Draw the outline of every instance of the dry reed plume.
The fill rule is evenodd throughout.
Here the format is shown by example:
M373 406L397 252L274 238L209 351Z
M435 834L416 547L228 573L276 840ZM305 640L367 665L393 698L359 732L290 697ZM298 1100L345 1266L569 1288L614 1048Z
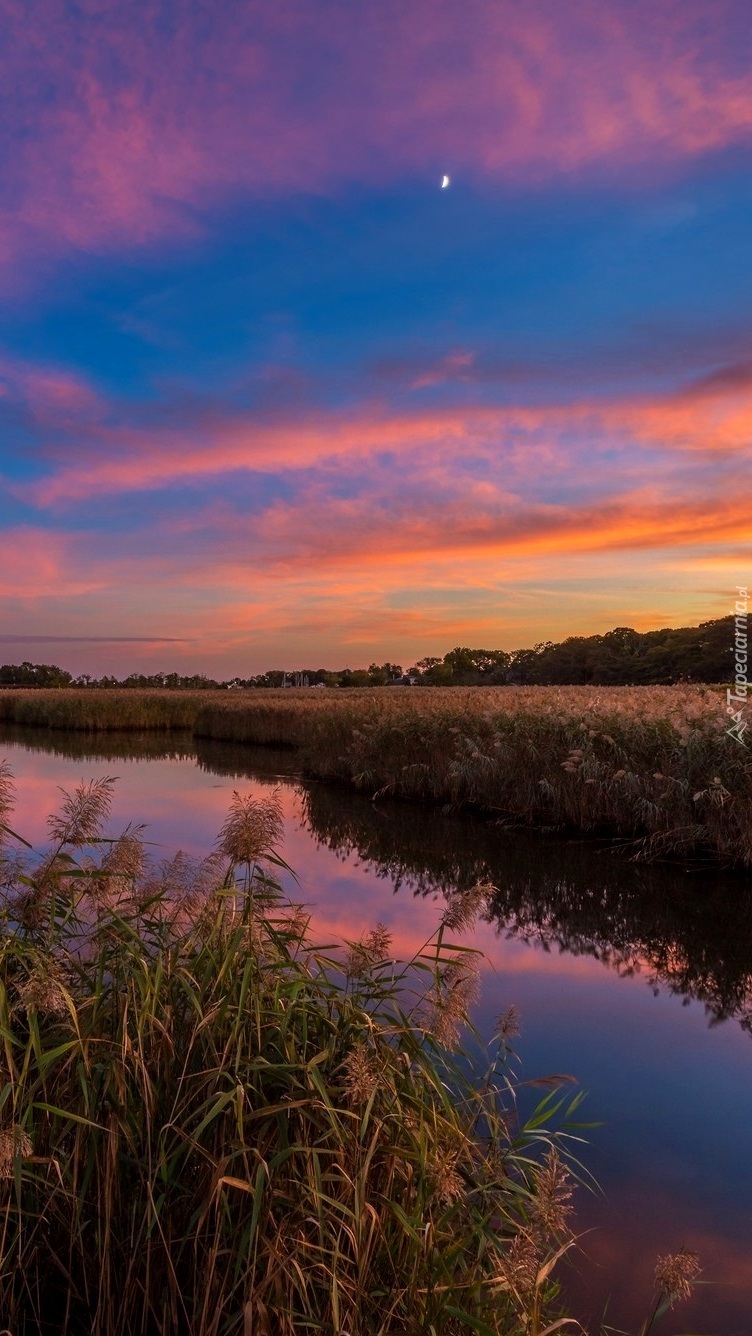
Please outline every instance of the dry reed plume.
M688 1299L691 1295L694 1284L700 1272L699 1258L696 1253L684 1250L678 1253L659 1258L656 1265L655 1276L656 1290L672 1305L677 1301Z

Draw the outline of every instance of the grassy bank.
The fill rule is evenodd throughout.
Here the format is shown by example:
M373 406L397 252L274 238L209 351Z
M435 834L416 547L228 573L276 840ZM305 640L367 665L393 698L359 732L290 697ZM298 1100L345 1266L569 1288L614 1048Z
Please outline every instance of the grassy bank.
M178 1336L324 1333L328 1336L457 1336L470 1330L490 1336L544 1336L583 1329L560 1312L555 1271L574 1242L566 1127L549 1133L546 1123L572 1114L555 1089L521 1126L509 1062L514 1016L500 1018L492 1044L455 1054L477 979L476 953L451 942L487 908L491 887L481 886L448 898L434 935L404 967L391 959L388 933L379 925L342 954L315 945L306 914L284 901L272 877L282 816L276 799L235 798L213 854L200 863L179 855L156 868L147 865L137 830L102 842L113 780L81 785L50 821L50 848L19 860L8 824L13 778L0 762L0 1237L0 1313L13 1336ZM639 1336L646 1336L672 1301L689 1294L698 1265L693 1253L659 1259L653 1305Z
M112 1336L243 1333L448 1333L470 1330L515 1336L543 1333L557 1304L553 1267L570 1244L570 1174L543 1122L556 1100L522 1127L515 1118L508 1060L509 1020L502 1024L483 1068L459 1066L452 1053L476 980L475 953L452 946L450 936L469 926L486 901L483 887L448 904L434 938L402 969L391 959L387 931L377 927L341 957L315 947L306 914L283 902L268 872L281 820L276 800L235 799L214 856L196 865L181 857L150 871L133 831L91 857L109 803L111 780L79 788L51 823L52 851L22 872L5 842L0 950L0 1233L0 1312L12 1333ZM10 775L0 772L0 822L11 795Z
M310 774L349 783L369 793L457 805L470 804L515 820L584 831L597 831L633 842L635 852L645 857L702 853L743 866L752 866L752 760L749 749L728 737L724 694L703 686L632 688L547 687L455 688L429 690L283 691L192 693L50 691L0 693L0 718L50 727L111 728L192 728L197 737L296 748Z

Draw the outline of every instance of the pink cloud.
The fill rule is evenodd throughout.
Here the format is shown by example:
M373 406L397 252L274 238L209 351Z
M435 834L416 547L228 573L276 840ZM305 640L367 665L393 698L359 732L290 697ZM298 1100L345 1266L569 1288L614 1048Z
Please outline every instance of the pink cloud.
M150 431L142 429L105 428L97 433L98 451L62 468L22 491L34 504L45 507L123 491L148 491L237 471L275 472L307 468L326 460L364 458L409 444L461 442L468 432L464 414L350 417L336 412L325 416L309 414L304 422L273 424L232 420L209 424L206 430L207 439L197 444L185 431Z
M81 374L65 368L27 362L3 355L0 359L0 398L23 403L37 423L47 427L63 428L78 427L100 417L105 410L104 402L94 389Z
M77 570L78 564L74 555L74 542L69 536L29 526L16 526L0 532L0 596L15 600L38 599L47 596L70 596L88 593L101 587L103 582L97 573L92 576L90 567L87 574Z
M39 530L21 539L18 531L7 539L8 552L31 548L33 559L22 580L4 584L4 592L34 598L41 591L129 587L133 594L181 586L189 599L203 589L235 591L272 625L268 598L255 595L259 577L272 578L305 613L306 625L315 614L310 604L311 590L358 604L366 621L374 613L367 603L368 592L396 592L411 585L447 582L455 588L482 589L489 572L499 573L511 562L572 561L598 554L661 552L666 559L744 543L752 495L744 486L679 498L661 484L620 491L605 487L603 496L562 505L492 489L481 499L472 481L466 493L458 479L452 496L431 492L429 477L423 497L397 497L383 490L384 481L345 501L316 487L300 490L291 501L270 503L251 518L227 504L209 506L187 517L165 515L159 528L127 533L80 534L74 541ZM170 624L160 623L160 633L180 634L180 610L173 608ZM333 621L335 608L326 606L318 615ZM358 608L352 608L348 619L358 621Z
M605 398L543 405L473 406L392 411L367 409L321 411L311 409L282 421L215 411L198 426L148 428L95 421L106 412L92 391L76 378L40 371L25 370L27 392L37 417L70 427L79 421L84 442L58 466L54 450L47 450L53 466L38 482L17 486L18 495L38 507L65 507L93 497L169 489L176 484L197 486L235 472L282 475L329 467L353 471L396 453L402 462L416 457L435 483L443 476L453 485L468 457L498 465L503 459L508 488L527 492L536 473L570 475L579 457L592 457L638 444L651 452L651 470L675 468L682 453L699 461L746 453L752 440L752 384L716 384L660 397ZM624 455L623 468L639 475L644 469L644 458ZM478 478L475 500L481 499L484 487L497 484ZM469 354L462 354L462 366L469 365Z
M701 620L727 611L718 589L723 578L732 588L748 541L752 497L745 472L752 426L752 389L741 370L665 398L586 400L576 403L401 410L293 411L286 420L210 409L181 431L159 407L133 410L106 399L65 368L2 363L6 395L26 404L39 426L41 479L12 487L24 503L64 514L71 533L40 525L17 526L0 540L0 583L5 629L36 634L174 636L190 641L175 650L159 645L96 650L102 672L113 663L202 664L218 673L239 671L252 651L255 671L286 658L339 662L440 652L459 640L508 646L536 641L543 618L549 635L587 633L614 625L614 589L619 591L618 621L643 627ZM141 521L133 499L158 490L159 524L150 523L151 499ZM94 650L65 650L64 661L89 669ZM665 591L656 601L656 570Z
M61 0L40 0L32 23L21 0L9 0L3 9L6 58L0 68L7 138L0 248L6 259L67 245L108 249L199 230L201 210L249 191L266 197L285 191L336 191L355 180L378 185L402 176L433 181L445 167L467 177L519 183L569 172L642 170L751 139L752 101L745 60L740 58L746 10L740 0L717 3L712 33L706 31L707 6L698 0L622 5L616 0L584 0L575 9L545 0L521 6L511 0L419 0L407 7L395 0L353 6L297 0L205 8L179 3L168 26L162 7L149 0L127 6L70 7Z

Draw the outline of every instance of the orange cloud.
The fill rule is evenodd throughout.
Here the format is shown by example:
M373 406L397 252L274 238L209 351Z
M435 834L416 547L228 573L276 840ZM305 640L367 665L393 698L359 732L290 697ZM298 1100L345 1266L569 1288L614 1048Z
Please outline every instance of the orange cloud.
M370 515L367 501L357 504L332 502L310 513L305 506L274 507L256 525L261 553L267 545L283 564L303 555L326 565L349 565L377 560L381 565L437 559L471 561L478 557L536 555L671 547L742 540L749 534L750 492L696 501L683 499L667 509L666 500L646 490L588 506L522 505L516 511L463 517L452 504L431 507L430 513L411 511L400 516L385 529L382 514Z
M36 482L17 488L20 495L38 507L62 506L109 494L162 490L177 484L196 484L233 473L285 474L327 465L350 468L398 451L403 465L409 454L423 451L434 479L454 477L463 458L503 460L517 484L541 471L567 473L584 450L620 449L635 443L652 451L722 456L746 451L752 443L752 385L730 389L722 385L692 394L683 391L660 398L595 399L571 404L491 406L483 405L412 411L309 411L301 418L273 422L254 416L215 416L202 425L181 430L105 425L90 420L95 407L102 411L95 394L75 380L56 379L41 372L26 374L41 414L80 405L90 445L80 448L73 463L63 463ZM627 466L638 473L643 467L640 458ZM478 478L478 489L491 485Z
M448 507L422 515L404 508L385 534L381 517L361 502L344 523L339 504L323 498L315 507L307 496L275 516L267 530L263 513L250 528L243 516L214 516L199 534L159 529L123 539L126 549L118 555L110 533L81 535L75 543L32 531L12 535L13 554L30 549L27 580L3 584L5 602L28 607L23 623L32 631L148 635L184 637L184 645L70 646L55 651L67 665L152 663L156 667L187 663L221 675L293 662L357 663L396 655L407 661L461 642L513 646L538 640L543 623L550 638L607 629L615 622L614 591L619 590L618 622L644 627L696 621L727 611L714 574L706 588L689 558L723 548L733 534L742 542L748 528L749 494L666 505L658 495L636 492L613 503L572 508L529 508L471 523ZM656 606L656 582L666 586L662 606Z
M36 419L62 422L62 433L36 462L48 471L33 483L13 484L13 493L32 507L57 509L76 530L62 533L33 523L9 531L0 544L0 591L7 606L33 608L23 623L31 633L180 636L185 646L169 651L170 662L224 661L233 673L252 642L255 670L303 655L328 662L442 651L460 639L510 647L550 636L606 630L616 620L646 628L719 615L721 565L731 587L747 551L752 497L745 473L752 393L741 370L662 398L593 400L572 404L453 407L379 413L371 407L277 418L207 413L185 428L109 425L125 411L61 369L3 367L7 392L32 405ZM118 651L118 662L166 660L162 645ZM159 491L159 497L134 512L132 498ZM88 650L75 652L83 667L92 661Z

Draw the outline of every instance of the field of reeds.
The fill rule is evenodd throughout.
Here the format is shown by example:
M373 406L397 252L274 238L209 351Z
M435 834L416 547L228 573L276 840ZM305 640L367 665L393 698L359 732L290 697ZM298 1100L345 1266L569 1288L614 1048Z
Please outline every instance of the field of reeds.
M13 776L0 762L0 1314L12 1336L256 1335L407 1336L411 1335L545 1336L582 1327L559 1312L555 1270L573 1244L571 1140L578 1097L567 1101L555 1086L525 1123L518 1117L509 1059L514 1017L500 1019L491 1046L468 1047L468 1009L477 980L477 953L451 940L487 909L492 887L479 885L448 899L434 935L405 966L392 960L388 932L379 925L342 953L315 945L307 914L284 901L273 877L282 819L278 799L235 796L213 853L200 863L181 855L150 867L136 828L111 841L101 839L114 781L82 783L49 821L50 846L36 856L9 827ZM689 1294L699 1266L693 1253L658 1259L653 1306L640 1335L676 1300ZM454 1052L462 1029L464 1057Z
M602 834L629 842L632 854L642 857L701 854L742 866L752 866L752 759L749 748L728 736L724 693L710 687L686 685L663 687L528 687L225 692L47 691L0 693L0 720L70 728L192 728L196 737L297 748L303 768L316 777L349 783L371 794L482 808L506 820Z
M0 690L0 722L56 729L73 729L91 731L191 730L201 701L201 693L151 690L88 690L57 689L27 690Z
M0 1108L0 1311L14 1333L237 1333L543 1332L557 1290L551 1271L570 1241L570 1173L537 1113L526 1126L514 1126L506 1029L498 1033L488 1068L471 1081L450 1055L476 979L475 955L448 940L482 909L483 888L447 907L436 936L407 968L395 967L385 929L375 928L340 958L313 945L307 915L282 901L269 873L281 818L276 802L235 799L214 856L199 864L180 857L147 871L138 835L130 831L92 859L112 787L107 781L79 788L51 823L52 849L25 873L7 852L0 969L0 1030L3 1048ZM7 805L10 776L0 775Z

